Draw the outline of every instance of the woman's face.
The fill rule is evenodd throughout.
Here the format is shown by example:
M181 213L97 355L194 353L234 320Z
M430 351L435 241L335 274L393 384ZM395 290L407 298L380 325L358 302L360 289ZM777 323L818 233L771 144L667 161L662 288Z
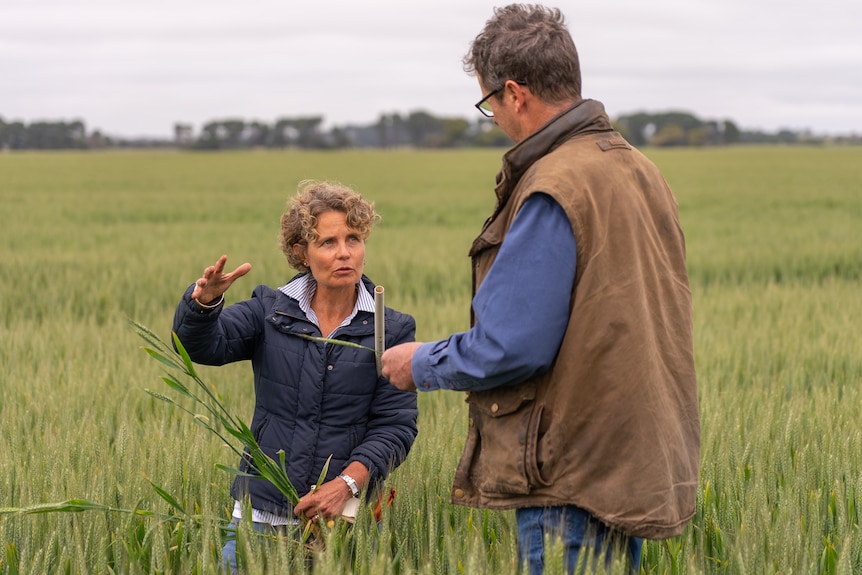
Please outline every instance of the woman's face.
M318 289L341 289L355 286L360 280L363 272L365 253L365 242L356 230L349 228L346 222L346 214L339 211L331 210L322 213L317 217L317 230L318 238L307 246L295 245L294 250L301 258L306 260L313 276L318 283ZM304 258L301 251L305 250Z

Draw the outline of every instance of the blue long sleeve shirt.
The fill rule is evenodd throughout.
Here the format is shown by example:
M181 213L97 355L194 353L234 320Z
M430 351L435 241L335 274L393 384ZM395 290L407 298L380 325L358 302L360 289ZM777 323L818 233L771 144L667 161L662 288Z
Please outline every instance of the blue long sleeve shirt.
M547 194L534 194L525 201L515 218L486 277L471 302L477 320L471 330L454 334L444 340L426 343L417 348L412 360L412 375L419 391L445 389L476 391L519 383L548 369L556 356L567 326L576 266L576 244L569 219L560 205Z

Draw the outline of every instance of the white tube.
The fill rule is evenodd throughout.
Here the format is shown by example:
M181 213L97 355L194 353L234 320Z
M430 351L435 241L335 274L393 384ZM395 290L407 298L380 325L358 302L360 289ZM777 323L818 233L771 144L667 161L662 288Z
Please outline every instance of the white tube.
M381 286L375 286L374 292L375 306L374 332L375 342L375 351L377 370L378 375L382 375L382 368L381 357L385 349L385 322L384 288Z

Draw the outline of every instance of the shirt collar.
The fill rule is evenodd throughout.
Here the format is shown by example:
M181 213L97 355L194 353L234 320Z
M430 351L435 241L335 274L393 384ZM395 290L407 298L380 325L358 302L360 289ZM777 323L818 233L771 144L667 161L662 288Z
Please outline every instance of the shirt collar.
M282 293L297 301L300 308L306 315L309 320L319 327L318 320L310 304L317 288L317 282L309 272L299 276L285 285L279 288ZM374 313L375 309L374 298L361 280L357 284L358 296L353 311L338 327L348 325L359 311Z

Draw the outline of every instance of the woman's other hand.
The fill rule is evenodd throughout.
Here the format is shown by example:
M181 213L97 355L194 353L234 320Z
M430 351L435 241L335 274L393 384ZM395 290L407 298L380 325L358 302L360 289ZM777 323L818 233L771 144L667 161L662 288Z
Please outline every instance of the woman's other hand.
M215 264L206 268L203 273L203 276L195 281L195 288L190 296L203 304L208 304L220 298L230 287L235 280L247 274L251 269L251 263L244 263L231 272L224 274L224 269L227 259L227 255L222 255Z
M346 483L340 477L322 484L318 488L302 497L294 510L295 514L299 516L303 515L313 520L320 518L327 520L334 519L340 516L352 494Z
M314 520L321 517L325 520L335 519L341 515L347 503L353 496L350 488L343 479L337 477L322 484L316 489L303 496L293 510L297 516L305 516ZM352 477L360 490L367 484L369 477L369 470L361 463L353 460L342 472Z

